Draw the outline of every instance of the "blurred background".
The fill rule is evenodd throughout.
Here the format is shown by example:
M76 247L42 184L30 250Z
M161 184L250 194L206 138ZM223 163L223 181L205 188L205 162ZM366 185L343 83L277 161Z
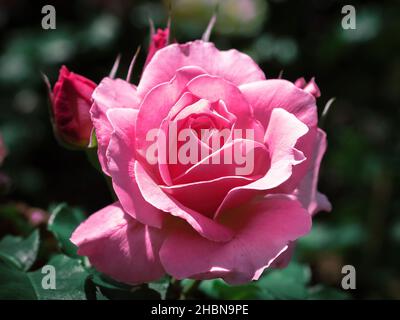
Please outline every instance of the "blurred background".
M268 78L276 78L283 69L283 78L293 81L302 76L309 80L314 75L323 95L318 100L320 114L329 99L336 98L322 126L327 131L329 147L322 165L319 189L330 197L334 211L316 216L311 234L300 241L296 255L296 260L310 264L313 282L340 288L342 266L348 264L355 266L357 273L357 289L348 291L346 295L356 299L375 298L400 298L400 178L400 144L398 123L400 116L400 3L396 1L351 1L220 0L218 18L211 40L221 49L235 48L251 55L262 67ZM152 19L157 27L165 27L170 6L172 21L172 39L182 42L200 38L215 8L217 0L173 0L169 1L107 0L36 1L26 0L0 0L0 131L8 153L0 168L0 238L7 234L26 236L36 226L46 222L49 207L61 202L80 207L88 214L112 202L105 180L88 162L85 153L63 149L56 142L50 125L46 89L39 72L47 74L52 84L56 81L61 64L97 83L109 73L117 55L122 54L120 77L125 76L131 58L138 46L143 47L135 73L137 80L148 45L149 27L148 18ZM56 7L56 30L43 30L41 8L46 3ZM346 4L352 4L356 10L356 30L344 30L341 26L343 15L340 10Z

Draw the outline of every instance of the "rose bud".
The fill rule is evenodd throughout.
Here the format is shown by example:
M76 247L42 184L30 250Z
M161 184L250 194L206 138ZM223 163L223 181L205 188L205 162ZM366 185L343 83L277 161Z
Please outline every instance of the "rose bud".
M160 28L155 32L153 24L151 23L150 39L150 43L147 57L145 63L145 67L146 67L153 57L156 52L161 49L168 45L169 39L169 31L170 33L169 27L168 27L164 29L160 29Z
M2 136L0 134L0 164L1 166L4 160L7 155L7 149L3 140Z
M54 86L53 90L50 94L51 102L52 121L56 137L67 146L77 148L86 148L89 144L93 126L90 117L89 111L92 104L92 94L97 85L92 81L78 74L71 72L64 66L61 66L58 80Z

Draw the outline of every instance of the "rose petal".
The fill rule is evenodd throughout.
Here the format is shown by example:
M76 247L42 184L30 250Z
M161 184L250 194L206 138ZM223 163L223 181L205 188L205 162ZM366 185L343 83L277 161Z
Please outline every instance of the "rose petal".
M232 231L228 228L205 216L184 206L170 197L160 189L160 188L146 172L143 168L140 163L136 161L135 164L135 174L138 185L145 200L157 208L165 212L168 212L172 215L187 221L186 222L190 225L202 236L213 241L229 241L233 235Z
M314 151L313 156L311 161L311 165L306 175L301 182L299 187L296 193L300 201L306 209L307 208L310 214L314 214L320 211L331 211L331 205L329 201L326 196L322 194L317 191L318 177L320 165L327 146L326 133L322 130L318 128L316 143L314 147Z
M295 86L294 84L286 80L278 79L270 79L272 80L260 81L242 85L239 88L243 95L253 108L255 117L265 126L269 123L269 119L274 108L282 108L293 114L301 121L310 127L317 126L317 110L314 97Z
M198 66L205 70L208 74L222 77L236 85L265 79L265 75L255 62L247 55L236 50L220 51L211 43L198 40L193 42L189 42L185 44L172 44L158 51L147 66L138 86L138 93L143 96L150 90L157 85L171 80L175 74L176 70L185 66Z
M162 223L163 214L157 209L146 202L141 194L136 182L134 173L135 151L135 127L138 110L132 109L115 108L108 110L107 115L114 130L107 150L108 166L109 172L112 178L113 187L124 210L141 223L160 228Z
M305 135L308 131L308 127L293 115L283 109L276 108L273 109L265 136L265 141L270 153L271 161L271 166L267 173L261 178L245 186L235 188L230 191L217 211L216 217L222 212L237 205L237 199L244 199L240 195L244 189L253 190L245 192L246 196L244 198L250 197L252 193L256 195L258 190L263 191L270 190L280 185L289 179L292 174L293 166L302 163L305 158L302 152L294 148L299 138Z
M238 284L247 282L257 278L262 272L290 242L309 232L311 225L311 216L303 209L298 201L276 196L267 198L255 204L250 204L238 212L239 216L234 219L229 219L228 223L236 230L236 235L231 241L224 243L213 242L198 235L189 228L181 229L175 232L172 230L167 236L160 250L160 257L165 270L177 279L192 278L208 278L221 277L230 284Z
M238 88L231 83L220 77L207 75L200 75L192 80L187 84L187 88L191 93L200 98L206 99L210 102L216 102L220 100L224 101L227 107L227 109L240 119L247 119L252 117L252 109Z
M138 109L140 101L136 93L136 87L123 80L119 79L104 78L97 88L94 90L92 97L94 102L90 110L91 118L95 129L98 146L98 157L104 173L109 174L107 163L106 153L112 132L113 131L106 114L107 110L114 108L127 108Z
M170 186L161 186L162 191L163 190L172 197L184 205L211 218L214 216L216 210L226 196L227 192L233 188L250 183L252 180L248 178L239 176L225 176L213 180L194 182L195 183L182 184Z
M268 150L265 145L257 142L244 139L236 139L236 140L226 143L223 147L207 156L187 170L173 181L176 183L183 184L198 181L205 181L227 176L247 176L253 180L265 174L269 167L269 157ZM245 164L247 163L239 164L235 158L235 153L239 152L236 150L242 150L241 155L243 155L243 160L250 161L249 155L253 155L253 163ZM252 166L251 171L247 173L244 171L246 165ZM227 162L226 164L225 159L232 160ZM232 156L226 158L226 155ZM243 154L245 151L246 155Z
M195 67L187 67L176 70L176 75L168 82L155 87L147 94L140 106L138 117L138 121L141 125L136 128L136 150L143 160L146 160L146 152L148 149L154 142L147 139L148 133L159 129L164 118L167 117L171 109L179 99L186 84L189 81L194 77L205 72L201 68Z
M117 202L103 209L92 215L75 230L70 240L78 247L78 254L88 257L90 262L95 268L118 281L131 284L141 283L156 280L163 276L164 270L160 263L159 254L159 249L164 239L162 231L142 224L125 214L120 204Z

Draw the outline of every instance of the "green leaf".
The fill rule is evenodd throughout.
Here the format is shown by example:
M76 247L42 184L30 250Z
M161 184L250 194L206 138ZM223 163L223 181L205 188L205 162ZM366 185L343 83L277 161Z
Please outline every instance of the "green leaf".
M245 299L259 299L260 295L260 290L255 283L245 284L247 285L231 286L227 284L221 279L215 279L213 280L207 280L202 282L199 288L201 291L210 297L216 299L236 300Z
M73 259L64 255L56 255L46 264L54 267L56 272L56 289L44 289L42 286L43 277L47 274L43 274L41 269L34 272L28 273L29 277L37 291L38 299L43 300L79 300L86 299L84 284L88 274L81 261L77 259Z
M36 300L37 298L34 288L29 278L26 273L22 271L0 262L0 300Z
M272 270L262 277L257 283L257 286L262 290L261 298L268 299L306 299L308 296L307 285L311 277L311 273L309 267L300 264L293 261L289 266L284 269L278 270Z
M344 225L332 226L320 223L316 223L309 234L298 241L298 249L302 251L313 253L318 250L335 250L359 246L365 240L365 232L361 226L353 223L349 223Z
M150 289L154 290L159 293L160 297L164 300L166 299L166 295L170 284L170 278L168 277L164 277L157 281L151 282L148 285Z
M126 284L120 283L110 278L105 275L93 270L88 280L91 281L96 288L95 295L96 300L103 300L107 299L112 300L157 300L161 299L160 293L150 288L146 285L135 286L131 286ZM92 292L92 298L94 298L93 291Z
M345 300L350 299L350 295L346 292L338 290L334 288L330 288L322 285L317 285L309 289L309 299L316 300Z
M64 255L57 255L52 258L47 265L53 266L55 271L55 289L45 289L41 283L46 283L45 277L50 276L46 272L42 273L42 268L34 272L24 272L10 267L0 263L0 299L18 299L41 300L79 300L86 299L85 288L85 280L88 274L82 265L80 260L72 259Z
M17 268L26 271L30 269L36 259L39 248L39 233L36 229L27 239L23 239L19 237L9 236L4 237L0 242L0 259L4 261L4 262Z
M80 209L68 207L66 204L60 204L54 209L48 223L48 230L54 235L58 242L60 248L63 252L72 257L79 257L76 252L77 250L76 246L69 240L73 232L80 223L86 218L84 214Z

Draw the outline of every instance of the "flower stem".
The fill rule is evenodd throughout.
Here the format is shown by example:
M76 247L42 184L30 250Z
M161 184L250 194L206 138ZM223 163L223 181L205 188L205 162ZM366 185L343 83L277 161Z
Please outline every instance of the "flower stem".
M201 283L201 280L196 280L186 287L183 288L180 295L179 299L181 300L185 300L190 299L191 295L197 290Z

